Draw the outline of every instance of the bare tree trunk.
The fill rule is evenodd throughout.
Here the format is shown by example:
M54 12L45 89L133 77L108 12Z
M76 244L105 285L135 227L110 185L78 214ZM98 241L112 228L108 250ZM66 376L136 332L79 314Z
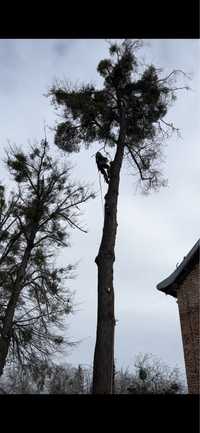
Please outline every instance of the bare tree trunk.
M10 345L12 334L13 319L14 317L15 311L19 298L22 288L22 284L26 270L33 246L34 240L36 233L37 229L33 228L28 244L24 253L20 267L15 282L13 286L13 290L6 309L4 318L3 322L3 326L1 330L0 341L0 377L3 373L3 370L5 366L8 353Z
M115 326L114 303L113 272L113 265L115 260L115 256L114 252L115 246L117 227L117 208L120 177L120 172L122 164L124 151L124 129L122 124L120 131L115 157L111 167L110 180L108 190L105 199L105 209L103 233L101 242L98 254L95 260L98 268L98 301L97 324L96 346L95 347L93 371L93 394L112 394L114 355L114 332Z
M115 373L116 375L115 361L113 364L113 374L112 389L112 394L115 394Z

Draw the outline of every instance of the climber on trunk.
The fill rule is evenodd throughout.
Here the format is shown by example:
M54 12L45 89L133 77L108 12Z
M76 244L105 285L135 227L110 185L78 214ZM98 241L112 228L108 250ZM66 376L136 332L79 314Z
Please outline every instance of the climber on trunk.
M96 163L99 171L102 173L107 184L109 183L110 173L110 167L108 159L101 154L102 153L98 152L96 154Z

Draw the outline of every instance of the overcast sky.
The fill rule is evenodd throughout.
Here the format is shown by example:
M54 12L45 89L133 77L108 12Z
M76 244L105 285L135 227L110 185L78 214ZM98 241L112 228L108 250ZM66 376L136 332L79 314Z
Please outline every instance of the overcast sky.
M200 40L145 40L146 44L138 54L148 62L164 69L163 74L167 75L173 69L181 69L193 76L189 83L191 91L180 91L178 99L166 116L166 121L172 121L181 131L182 139L172 138L166 143L165 150L166 159L163 170L169 182L168 187L147 196L142 195L136 187L136 178L131 176L130 170L124 165L121 180L118 216L118 227L114 273L114 284L116 295L116 345L115 356L118 368L132 366L135 355L141 352L153 353L169 365L184 368L183 352L177 303L175 299L158 291L155 286L172 272L192 247L199 237L200 208L199 204L200 124ZM101 79L95 70L99 61L107 56L108 44L103 40L42 40L0 40L0 134L1 156L8 140L26 149L28 141L42 140L44 119L49 126L54 126L57 118L53 107L44 95L56 78L67 78L74 82L92 82L100 87ZM70 283L71 289L76 291L76 313L69 321L68 336L75 340L83 340L65 360L73 364L92 365L96 331L97 289L97 269L94 262L101 238L103 219L100 192L97 197L85 206L82 220L88 229L88 234L72 232L72 248L64 250L60 257L60 262L67 263L79 260L78 274L76 279ZM92 155L96 150L96 146L88 150L85 150L73 157L74 170L74 178L92 183L94 190L99 191L99 178ZM48 131L48 138L57 157L64 158L63 154L53 145L53 134ZM7 175L1 161L0 181L8 182ZM102 180L104 192L106 188Z

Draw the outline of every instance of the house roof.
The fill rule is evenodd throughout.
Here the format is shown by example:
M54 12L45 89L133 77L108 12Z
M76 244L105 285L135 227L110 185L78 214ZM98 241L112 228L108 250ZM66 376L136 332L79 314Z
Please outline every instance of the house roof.
M198 262L199 261L200 251L200 239L198 239L198 240L193 247L185 257L178 267L177 267L175 271L170 274L167 278L162 281L157 285L157 289L167 294L169 294L175 297L177 297L177 290L180 284L184 279L189 272L194 263Z

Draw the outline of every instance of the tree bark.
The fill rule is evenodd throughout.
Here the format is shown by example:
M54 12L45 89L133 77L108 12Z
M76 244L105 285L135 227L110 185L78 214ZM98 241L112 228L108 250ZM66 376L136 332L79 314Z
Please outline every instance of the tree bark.
M0 377L3 373L3 370L5 366L10 344L12 335L13 318L14 318L15 311L19 298L22 288L22 284L31 253L33 246L34 241L37 230L35 227L33 227L28 244L24 253L20 267L14 284L12 289L12 293L7 306L3 322L3 326L0 332Z
M107 193L105 197L105 208L103 234L98 254L95 260L98 268L98 301L97 324L97 330L93 369L93 394L112 394L113 378L114 352L114 334L115 326L114 303L113 270L113 266L115 259L115 245L117 229L117 207L119 190L120 174L124 152L124 135L125 130L123 122L121 124L115 157L111 165L110 180Z

